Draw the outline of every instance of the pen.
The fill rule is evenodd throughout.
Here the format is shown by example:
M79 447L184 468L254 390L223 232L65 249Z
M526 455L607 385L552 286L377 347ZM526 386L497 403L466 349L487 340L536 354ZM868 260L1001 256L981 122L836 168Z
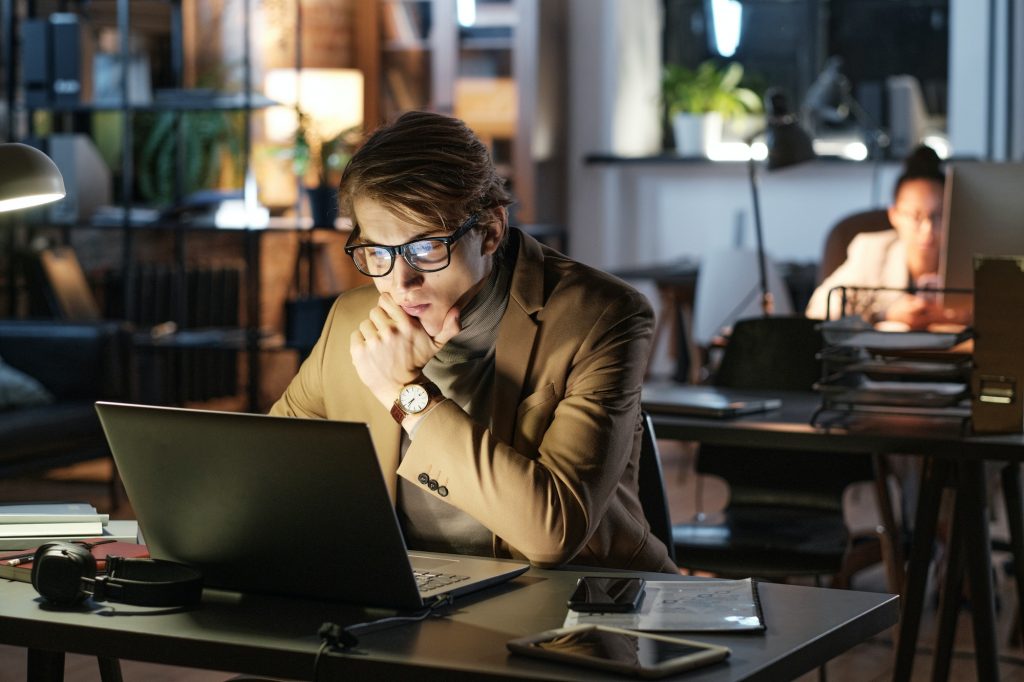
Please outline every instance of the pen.
M31 552L27 552L25 553L7 557L1 560L6 565L11 566L15 566L30 560L35 556L35 549Z

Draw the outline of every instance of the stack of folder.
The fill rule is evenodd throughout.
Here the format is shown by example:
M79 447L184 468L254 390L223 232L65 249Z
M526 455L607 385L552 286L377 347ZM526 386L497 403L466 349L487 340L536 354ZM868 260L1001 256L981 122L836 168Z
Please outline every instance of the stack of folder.
M28 503L0 504L0 551L31 548L50 541L89 538L103 538L134 541L137 531L134 522L110 522L108 515L99 513L91 504L79 502L32 502Z

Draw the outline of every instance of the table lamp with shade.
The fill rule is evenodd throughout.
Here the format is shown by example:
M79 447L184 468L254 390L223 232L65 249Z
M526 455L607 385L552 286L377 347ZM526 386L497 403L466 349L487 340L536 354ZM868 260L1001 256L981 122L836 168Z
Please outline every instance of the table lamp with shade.
M43 152L31 146L19 143L0 143L0 212L10 212L54 202L63 198L66 193L62 175L54 162ZM16 306L17 293L13 285L9 280L8 287L8 309L12 314ZM14 252L14 239L12 235L10 254ZM12 277L14 272L9 272L7 276Z
M7 212L36 206L59 200L65 196L65 188L62 176L55 163L41 151L31 146L19 143L0 143L0 212Z
M767 149L767 170L773 171L797 165L816 158L810 137L800 125L796 116L790 111L784 95L779 89L771 88L765 93L765 103L767 126L764 132ZM762 311L765 316L771 315L774 308L772 297L768 284L761 212L759 198L757 170L755 158L751 155L748 162L748 171L752 194Z

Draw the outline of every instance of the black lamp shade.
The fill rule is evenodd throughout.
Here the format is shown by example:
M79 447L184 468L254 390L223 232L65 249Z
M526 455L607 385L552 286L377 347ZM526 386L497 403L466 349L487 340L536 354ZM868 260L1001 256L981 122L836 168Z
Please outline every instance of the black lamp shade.
M781 169L812 160L816 157L810 137L800 125L796 116L790 111L784 95L778 89L770 89L765 95L767 115L767 128L765 132L765 141L768 151L767 166L769 171Z

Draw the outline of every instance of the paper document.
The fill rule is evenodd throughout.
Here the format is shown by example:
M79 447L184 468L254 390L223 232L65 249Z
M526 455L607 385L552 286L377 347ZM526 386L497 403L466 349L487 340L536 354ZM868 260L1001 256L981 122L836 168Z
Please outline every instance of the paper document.
M579 624L596 624L636 630L653 631L707 631L760 630L765 628L757 593L756 583L749 579L737 580L647 581L643 599L638 611L627 613L583 613L569 610L563 625L567 627Z

